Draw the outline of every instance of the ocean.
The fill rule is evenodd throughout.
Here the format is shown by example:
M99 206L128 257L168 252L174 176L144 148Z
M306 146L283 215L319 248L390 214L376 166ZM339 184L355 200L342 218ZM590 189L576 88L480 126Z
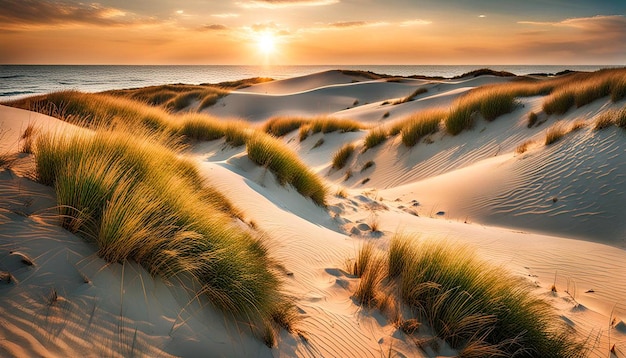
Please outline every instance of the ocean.
M268 77L279 79L305 75L333 69L362 70L385 74L402 76L417 75L451 77L481 68L489 68L500 71L507 71L520 75L535 73L554 73L565 70L593 71L604 68L617 66L582 66L560 65L539 66L535 65L364 65L284 66L232 66L222 65L184 66L90 65L0 65L0 102L23 97L63 90L77 90L85 92L96 92L108 90L142 87L153 85L180 83L190 84L213 83L237 80L254 77Z

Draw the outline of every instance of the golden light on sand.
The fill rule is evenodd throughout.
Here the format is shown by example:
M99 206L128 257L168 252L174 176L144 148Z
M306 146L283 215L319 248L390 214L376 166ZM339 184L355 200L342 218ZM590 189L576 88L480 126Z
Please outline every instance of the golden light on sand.
M275 52L275 42L276 44L275 38L273 34L269 32L265 32L261 34L260 34L257 40L257 44L261 52L266 55L269 55Z

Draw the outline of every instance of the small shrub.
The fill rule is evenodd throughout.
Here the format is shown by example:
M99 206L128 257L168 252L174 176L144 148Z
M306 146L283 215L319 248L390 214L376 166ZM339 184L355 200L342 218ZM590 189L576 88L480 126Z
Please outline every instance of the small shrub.
M390 112L388 111L384 113L382 117L384 119L388 118L390 116Z
M594 125L594 130L601 130L609 127L614 125L615 122L616 112L609 110L603 113L597 117L597 118Z
M448 115L444 120L445 127L447 132L452 135L456 135L460 133L464 130L473 128L474 122L475 121L474 112L471 107L465 106L459 106L452 109Z
M413 250L415 239L411 237L396 234L391 240L388 253L388 274L390 278L394 278L403 273L408 264L412 261L415 254Z
M545 144L547 146L553 144L561 139L567 132L563 123L559 122L558 122L546 131Z
M404 333L408 335L410 335L414 334L418 330L421 325L420 322L415 319L410 319L406 320L402 320L399 324L398 328Z
M380 228L380 222L378 217L373 211L369 218L367 223L370 226L371 232L378 232Z
M622 77L621 79L616 80L611 89L611 100L612 102L616 102L626 97L626 78Z
M226 124L224 132L224 136L226 143L227 143L234 147L238 147L244 145L247 141L250 136L250 130L247 123L242 121L231 121Z
M362 173L368 169L374 166L375 165L374 161L370 160L371 161L367 161L362 167L360 171Z
M191 105L194 100L200 100L202 97L202 92L198 91L193 91L189 92L181 93L166 103L166 107L174 110L175 111L180 111L186 108Z
M427 88L421 87L419 88L418 88L408 96L394 102L391 104L396 105L412 101L419 95L428 92Z
M307 124L300 127L298 137L299 137L299 141L301 142L307 139L309 135L311 129L310 125Z
M277 179L282 185L286 184L290 184L302 195L311 199L317 204L321 206L326 206L326 195L327 189L321 180L299 159L297 155L284 145L281 141L261 133L257 133L250 137L247 143L247 147L248 157L257 164L266 167L274 173Z
M281 305L276 307L276 309L271 313L270 317L272 321L280 327L286 330L287 332L292 333L295 331L295 325L304 318L298 313L298 309L293 299L283 299Z
M378 301L380 286L385 276L385 271L386 267L384 261L380 257L373 255L369 260L366 267L360 276L360 280L354 294L359 303L367 307L373 307Z
M335 196L339 197L340 198L347 198L347 193L345 188L339 187L341 188L338 188L335 194Z
M309 122L306 119L298 117L276 117L267 121L263 127L263 131L276 137L281 137L301 127L303 124Z
M487 86L473 90L456 100L448 116L445 121L445 125L447 132L453 135L457 135L464 130L472 128L474 123L476 114L480 113L486 121L492 121L504 114L509 113L514 110L517 105L515 98L516 94L516 88L509 88L502 86Z
M583 120L575 120L577 121L573 122L571 126L569 131L572 132L574 132L584 128L585 126L586 128L586 122Z
M377 146L383 142L387 139L387 131L383 128L379 127L370 131L364 140L364 150L370 149Z
M332 168L337 170L342 169L346 165L349 158L354 152L355 148L353 144L349 143L343 146L333 155L332 164Z
M575 104L577 108L579 108L592 102L602 97L608 96L610 93L610 81L599 79L601 80L592 80L580 85L576 90L575 95Z
M362 277L362 276L372 263L375 263L376 257L375 248L371 243L367 243L362 246L359 250L352 266L349 271L353 275L358 277Z
M501 115L512 112L516 105L515 98L512 93L508 93L505 91L491 91L481 99L480 112L487 121L492 121Z
M561 115L566 113L575 103L575 98L574 93L568 90L562 90L553 94L546 99L543 104L543 109L545 113L549 115L554 114Z
M446 110L435 109L416 113L410 116L397 125L401 126L402 143L406 146L411 147L417 144L421 138L429 134L432 134L438 131L441 121L446 117Z
M195 115L188 115L182 118L178 133L191 140L206 141L215 140L224 137L226 129L226 125L222 122L218 120L208 116L193 114Z
M536 123L538 119L538 117L536 113L534 112L530 112L528 116L528 123L527 127L529 128L533 127Z
M345 173L344 177L344 181L346 181L350 179L353 175L353 174L352 170L348 169Z
M626 129L626 107L621 108L623 109L617 111L615 119L615 123L618 127Z
M529 145L533 143L532 140L528 140L518 146L515 151L516 154L521 154L525 153L528 149Z
M324 138L320 138L314 145L312 148L313 149L317 148L323 145L325 141Z
M342 133L360 131L363 127L361 123L353 120L347 119L341 119L329 117L323 117L311 120L309 123L310 124L312 133L329 133L333 132L338 131Z
M32 153L33 151L33 146L36 133L36 131L35 127L33 123L30 123L26 128L21 136L22 143L21 145L20 152L25 153Z
M218 93L214 93L206 94L201 100L199 106L199 110L202 110L210 107L216 104L219 99L225 96L226 96L227 92L220 92Z

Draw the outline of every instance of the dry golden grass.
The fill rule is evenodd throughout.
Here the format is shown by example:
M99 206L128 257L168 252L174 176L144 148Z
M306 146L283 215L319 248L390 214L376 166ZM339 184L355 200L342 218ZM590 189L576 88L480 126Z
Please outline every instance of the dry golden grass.
M310 133L328 133L338 131L342 133L358 131L365 128L360 122L348 119L343 119L323 116L310 118L291 116L293 117L276 117L271 119L264 125L263 130L267 133L279 137L299 128L299 140L303 141L308 137Z
M569 81L561 84L545 101L543 105L543 109L548 115L553 114L564 114L573 106L579 108L600 98L609 96L613 102L617 101L623 98L626 93L626 69L611 69L609 70L602 70L592 73L582 73L573 75L569 77Z
M396 105L412 101L418 96L418 95L423 94L428 92L427 88L421 87L419 88L418 88L413 92L409 95L401 99L392 102L393 105Z
M526 152L531 144L534 143L532 140L528 140L518 146L515 151L516 154L522 154Z
M301 128L304 123L308 123L310 120L300 117L274 117L267 121L263 127L263 131L276 137L281 137L288 133L297 129Z
M395 123L389 133L400 133L401 135L403 144L408 147L412 147L418 143L420 139L427 135L435 133L439 130L440 124L447 116L447 111L442 109L432 109L415 113L400 121Z
M392 240L387 259L388 281L379 278L386 268L379 268L381 262L380 255L369 245L364 245L358 254L353 271L360 274L361 280L354 296L364 305L386 308L399 305L390 303L389 294L405 304L440 337L463 354L483 356L558 357L572 358L584 357L587 352L584 344L577 341L558 318L551 306L541 298L530 292L528 284L497 267L478 261L470 250L462 246L454 246L440 241L419 242L412 238L397 234ZM395 325L409 334L415 332L420 323L415 319L404 320L399 313L392 316Z
M120 98L104 94L83 93L75 91L62 91L40 96L26 98L10 102L9 105L46 114L68 122L94 128L113 128L117 126L136 127L153 130L174 132L174 128L170 114L161 108L150 106L140 102L124 98Z
M593 128L595 130L601 130L609 127L614 125L617 111L605 111L605 112L599 115L596 119Z
M166 141L162 135L137 132L98 131L74 135L41 135L37 138L35 156L38 179L43 183L54 186L62 225L68 229L90 239L98 248L98 255L110 262L136 261L152 274L167 278L191 278L199 283L196 294L205 295L214 306L233 316L253 324L273 317L282 307L284 297L280 291L281 284L274 267L276 263L268 254L263 242L246 230L242 230L223 209L232 205L213 188L207 188L193 163L178 156L179 147Z
M564 137L568 133L568 129L566 125L562 122L557 122L551 127L546 131L545 144L547 146L555 143Z
M377 146L385 141L388 137L388 133L386 129L382 127L376 127L378 128L371 129L367 135L364 140L364 151L372 148Z
M538 118L537 114L534 112L530 112L528 116L528 122L527 127L530 128L534 126L537 122Z
M172 84L120 90L114 90L102 92L105 94L132 99L153 106L157 106L175 111L180 111L186 109L191 106L190 110L201 110L211 106L216 103L219 99L227 95L232 90L248 87L254 84L263 82L272 81L272 79L266 78L251 78L238 81L226 82L215 84L187 85L188 84ZM195 106L192 106L195 102L197 102Z
M248 156L252 161L259 165L266 167L274 173L278 181L282 184L290 184L302 195L310 198L317 204L321 206L326 206L326 201L327 189L322 180L314 173L298 158L297 154L292 151L281 141L263 133L259 132L249 136L246 144Z
M354 152L355 148L353 144L348 143L343 146L333 155L332 164L332 168L338 170L343 168L347 164L348 160Z

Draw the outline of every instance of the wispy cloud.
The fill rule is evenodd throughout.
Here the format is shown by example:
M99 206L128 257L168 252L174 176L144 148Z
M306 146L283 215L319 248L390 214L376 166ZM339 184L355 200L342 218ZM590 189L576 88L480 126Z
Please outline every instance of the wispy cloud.
M114 26L154 22L154 19L138 17L134 14L115 8L103 6L97 3L86 4L84 3L71 3L63 1L21 0L1 0L2 10L0 13L0 24L11 27L20 26L35 26L56 25L61 24L68 25L85 24L107 26Z
M279 30L281 26L273 22L267 22L265 23L256 23L250 26L251 29L256 32L261 32L270 30L275 31Z
M357 27L367 26L369 23L365 21L347 21L343 22L337 22L329 24L327 25L330 27L340 28Z
M527 31L519 33L521 37L520 48L531 53L544 53L563 54L574 57L584 56L602 58L606 59L623 57L626 53L624 48L615 44L626 44L626 17L619 15L611 15L609 16L598 16L566 19L561 21L553 22L519 21L518 24L533 26L541 31Z
M236 18L240 16L239 14L233 13L222 13L220 14L214 14L210 15L213 17L222 18Z
M228 30L228 27L224 25L220 24L209 24L201 27L200 30L205 31L221 31Z
M411 26L420 26L432 24L432 21L421 19L415 19L411 20L401 21L399 25L404 27Z
M339 0L248 0L235 3L239 6L245 8L284 8L288 7L311 6L324 6L339 3Z
M626 18L621 15L611 15L607 16L599 15L598 16L578 18L571 18L556 22L519 21L518 24L542 26L567 27L572 28L576 28L584 30L601 31L626 31Z

